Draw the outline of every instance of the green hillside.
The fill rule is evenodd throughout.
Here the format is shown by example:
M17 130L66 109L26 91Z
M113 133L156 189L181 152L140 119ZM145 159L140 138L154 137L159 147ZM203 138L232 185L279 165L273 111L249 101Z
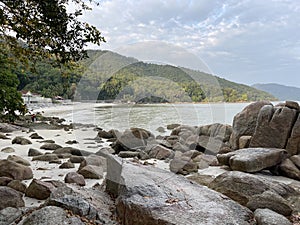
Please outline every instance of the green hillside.
M80 67L75 70L71 70L65 69L62 77L61 70L53 67L47 62L41 62L37 64L36 73L28 72L25 77L23 73L19 78L21 80L20 89L30 90L34 92L42 94L47 97L52 97L58 95L68 98L73 98L78 101L83 100L102 100L111 101L115 100L119 101L150 102L215 102L222 101L231 102L265 100L276 100L273 96L267 93L248 86L239 84L208 74L198 71L167 65L160 65L141 62L136 59L119 55L109 51L91 50L87 52L90 57L80 62Z

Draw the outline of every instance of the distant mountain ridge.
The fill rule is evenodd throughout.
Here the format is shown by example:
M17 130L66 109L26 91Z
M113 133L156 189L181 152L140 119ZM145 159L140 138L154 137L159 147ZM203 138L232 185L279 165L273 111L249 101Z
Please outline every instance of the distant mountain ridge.
M275 97L282 101L289 100L300 101L300 88L295 87L291 86L287 86L274 83L268 83L264 84L255 84L251 86L257 89L264 91L269 93Z
M20 76L20 90L25 89L41 94L46 97L60 96L78 101L92 101L96 100L103 101L131 102L144 103L179 102L240 102L264 100L276 100L274 96L246 85L238 84L216 76L199 71L170 65L147 63L138 60L132 57L127 57L111 51L95 50L88 50L89 58L80 61L78 69L74 71L67 71L63 77L60 69L54 68L47 62L38 62L35 74L29 72L26 76Z

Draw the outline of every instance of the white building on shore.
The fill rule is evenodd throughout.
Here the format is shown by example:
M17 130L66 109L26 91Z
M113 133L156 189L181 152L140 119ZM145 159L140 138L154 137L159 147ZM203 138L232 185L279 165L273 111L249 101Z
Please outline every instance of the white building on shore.
M22 94L22 98L24 102L24 104L47 104L52 103L52 99L51 98L47 98L40 96L42 95L32 93L29 91L22 91L21 94Z

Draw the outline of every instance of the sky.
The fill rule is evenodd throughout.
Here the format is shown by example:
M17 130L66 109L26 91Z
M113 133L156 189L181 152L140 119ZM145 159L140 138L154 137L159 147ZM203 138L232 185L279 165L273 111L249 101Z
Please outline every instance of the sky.
M250 85L257 83L277 83L290 86L300 87L300 0L101 0L99 6L93 6L93 10L84 14L82 19L95 26L101 31L107 42L98 47L88 46L94 48L106 49L137 58L141 60L174 64L204 71L235 82Z

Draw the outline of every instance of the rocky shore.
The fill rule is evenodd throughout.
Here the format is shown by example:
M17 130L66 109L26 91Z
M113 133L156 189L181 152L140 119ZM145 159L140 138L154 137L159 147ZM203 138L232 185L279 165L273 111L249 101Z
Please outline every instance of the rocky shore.
M235 117L232 125L214 124L203 126L190 126L174 124L158 128L162 131L168 130L170 134L156 136L150 131L140 128L131 128L125 131L111 130L103 130L92 125L74 124L65 124L63 119L40 116L37 122L32 123L29 117L25 117L13 124L0 124L0 225L16 224L21 225L35 224L39 225L70 224L74 225L93 224L156 225L175 224L234 224L241 225L245 224L270 225L300 224L300 108L297 102L287 102L274 106L269 102L256 102L249 105Z

